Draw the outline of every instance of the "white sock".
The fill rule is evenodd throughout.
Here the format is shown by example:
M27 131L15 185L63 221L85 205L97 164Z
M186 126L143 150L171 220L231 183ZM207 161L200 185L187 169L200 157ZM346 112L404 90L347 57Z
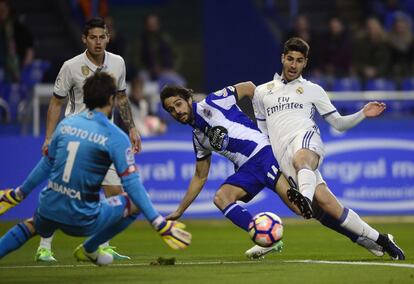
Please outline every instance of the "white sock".
M309 198L312 202L316 187L316 176L314 172L314 171L307 169L301 169L300 171L299 169L297 176L298 176L299 190L303 196L307 197L308 198Z
M379 232L374 229L361 219L357 213L356 213L351 209L344 208L344 213L345 215L347 210L348 212L347 216L342 216L345 217L345 218L341 225L343 227L356 234L360 236L366 237L376 242L379 236Z
M41 238L40 242L39 247L45 248L51 250L51 246L54 235L54 233L51 237L47 238Z
M100 247L103 248L109 247L109 241L106 242L101 244Z

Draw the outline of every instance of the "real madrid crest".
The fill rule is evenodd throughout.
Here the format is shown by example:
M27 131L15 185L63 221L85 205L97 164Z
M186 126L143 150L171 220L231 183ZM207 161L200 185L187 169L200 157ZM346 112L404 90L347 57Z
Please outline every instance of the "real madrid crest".
M81 71L84 76L88 76L90 71L87 65L83 65L82 67L81 65Z
M296 90L296 93L299 94L303 94L304 91L302 87L298 87Z
M267 90L272 90L274 87L274 83L273 82L266 85Z

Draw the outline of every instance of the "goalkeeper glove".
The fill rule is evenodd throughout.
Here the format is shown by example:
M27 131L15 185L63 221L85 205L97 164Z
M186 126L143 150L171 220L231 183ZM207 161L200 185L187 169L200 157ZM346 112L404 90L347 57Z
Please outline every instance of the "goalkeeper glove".
M7 189L3 190L0 190L0 215L2 215L6 212L11 208L17 205L21 202L22 199L17 195L15 190L11 189Z
M165 220L163 216L159 216L152 223L154 227L159 233L168 246L175 250L179 250L187 248L190 245L192 237L191 233L185 231L185 224L175 221Z

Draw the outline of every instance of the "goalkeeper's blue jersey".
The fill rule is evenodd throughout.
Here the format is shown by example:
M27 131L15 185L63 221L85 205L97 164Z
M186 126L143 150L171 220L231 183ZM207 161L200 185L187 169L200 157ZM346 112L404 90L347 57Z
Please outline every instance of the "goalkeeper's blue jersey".
M203 100L197 103L193 103L193 114L194 118L193 129L193 142L197 160L202 160L209 156L214 151L224 156L234 163L236 170L265 147L270 145L267 136L261 132L253 121L245 114L240 109L237 105L237 94L235 88L231 86L210 94Z
M41 193L38 211L45 218L65 224L79 226L93 223L99 212L99 193L102 182L112 161L123 182L129 178L139 178L135 172L135 162L128 137L116 126L111 123L101 112L88 111L80 114L66 118L60 123L56 129L49 148L48 155L52 165L47 186Z

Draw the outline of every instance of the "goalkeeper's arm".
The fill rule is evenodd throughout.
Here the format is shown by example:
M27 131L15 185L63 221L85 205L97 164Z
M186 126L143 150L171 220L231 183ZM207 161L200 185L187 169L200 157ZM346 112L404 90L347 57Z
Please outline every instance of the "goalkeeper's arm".
M137 173L133 173L122 179L122 184L125 190L134 204L143 213L146 218L152 225L155 230L157 230L165 242L173 249L185 249L191 242L191 234L184 230L184 224L174 221L168 221L158 213L158 212L154 207Z
M46 180L50 172L51 164L48 157L43 157L29 175L21 186L16 189L12 189L0 190L0 216L6 212L13 207L17 205L37 186L45 180Z

